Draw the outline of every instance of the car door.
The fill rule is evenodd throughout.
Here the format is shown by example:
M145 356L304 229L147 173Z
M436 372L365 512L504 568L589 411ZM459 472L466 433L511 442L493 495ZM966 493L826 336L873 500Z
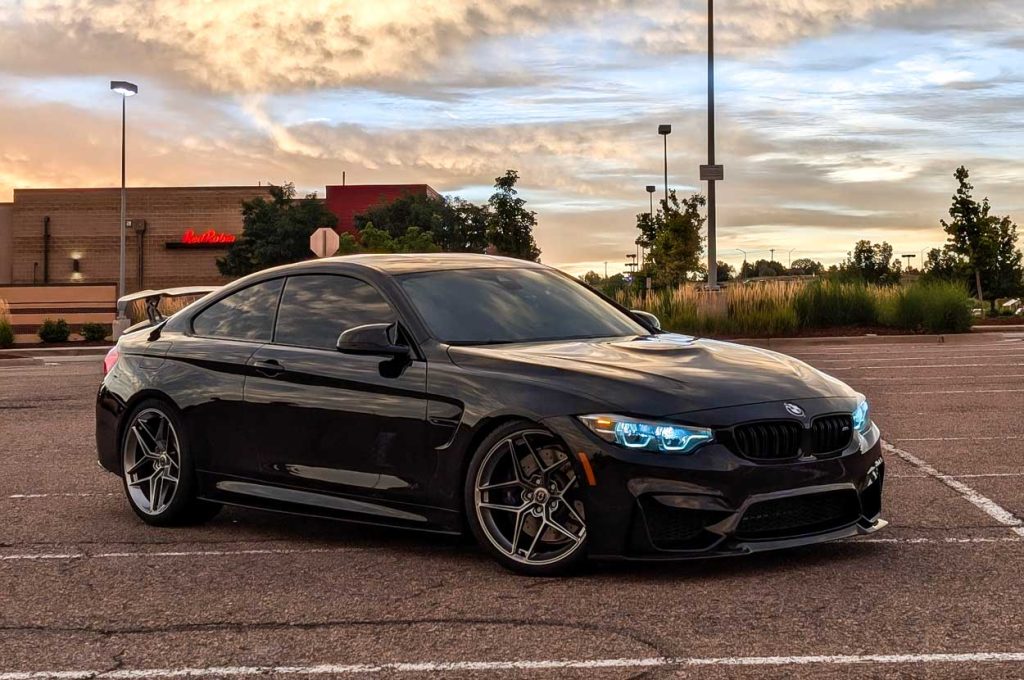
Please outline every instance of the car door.
M426 363L412 355L407 359L342 354L336 350L337 337L346 329L365 324L399 321L396 311L373 286L355 277L327 274L307 274L288 277L282 294L273 341L257 350L249 360L253 371L247 375L244 392L249 415L259 436L258 450L261 477L275 484L317 492L366 496L387 496L414 501L423 480L433 472L435 461L425 450Z
M245 406L243 400L244 377L250 358L262 344L271 340L275 315L284 280L279 278L259 282L236 291L207 306L194 315L181 332L167 335L170 347L161 370L161 385L181 409L198 470L216 475L249 476L256 474L258 461L246 438L239 436L240 425L245 421Z

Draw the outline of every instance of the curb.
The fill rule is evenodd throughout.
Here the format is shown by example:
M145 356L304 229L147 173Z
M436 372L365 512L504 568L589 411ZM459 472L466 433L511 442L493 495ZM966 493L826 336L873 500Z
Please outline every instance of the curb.
M971 332L976 333L998 333L1002 332L1013 333L1020 333L1024 332L1024 324L1006 324L1004 325L976 325L971 327Z
M929 335L880 335L782 338L750 338L730 340L737 343L765 348L781 348L793 346L843 346L909 344L982 344L999 340L998 334L994 331L975 334L970 333Z
M60 347L48 348L44 347L24 348L16 348L4 350L0 350L0 354L7 353L16 354L20 356L41 358L52 357L85 356L104 356L110 349L113 345L105 346L75 347Z

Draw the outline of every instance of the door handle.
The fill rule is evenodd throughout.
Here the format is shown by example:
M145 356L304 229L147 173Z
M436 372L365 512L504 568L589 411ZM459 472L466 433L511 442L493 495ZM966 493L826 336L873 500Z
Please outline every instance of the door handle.
M252 364L256 371L268 377L276 377L284 371L284 367L276 360L272 359L266 360L256 360Z

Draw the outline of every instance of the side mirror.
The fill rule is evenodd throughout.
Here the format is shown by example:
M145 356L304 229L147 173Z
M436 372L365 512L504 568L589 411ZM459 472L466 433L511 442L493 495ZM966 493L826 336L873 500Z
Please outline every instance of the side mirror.
M407 356L410 352L410 347L398 343L398 330L397 323L378 323L359 326L345 330L339 336L336 347L339 352L347 354L398 357Z
M638 317L652 327L658 330L661 330L661 323L657 316L651 313L641 310L630 310L633 315Z

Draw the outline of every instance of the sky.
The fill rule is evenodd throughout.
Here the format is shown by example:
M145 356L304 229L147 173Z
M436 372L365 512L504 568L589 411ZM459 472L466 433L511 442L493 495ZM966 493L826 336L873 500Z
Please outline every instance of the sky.
M116 186L119 182L120 97L108 89L112 78L136 82L141 93L128 101L128 180L130 186L294 183L301 190L323 192L327 184L394 183L427 183L443 193L481 202L506 168L520 171L520 193L537 213L536 237L544 261L573 273L621 271L636 239L635 215L648 209L648 183L663 191L661 122L674 126L668 141L669 186L683 194L706 190L697 173L706 159L706 3L701 0L432 0L195 0L0 0L0 201L10 201L13 188ZM744 258L811 259L838 263L858 239L887 240L902 255L941 245L957 165L969 167L978 196L990 196L995 211L1024 222L1024 2L1020 0L719 0L716 4L717 161L725 165L725 181L717 185L719 257L737 266Z

